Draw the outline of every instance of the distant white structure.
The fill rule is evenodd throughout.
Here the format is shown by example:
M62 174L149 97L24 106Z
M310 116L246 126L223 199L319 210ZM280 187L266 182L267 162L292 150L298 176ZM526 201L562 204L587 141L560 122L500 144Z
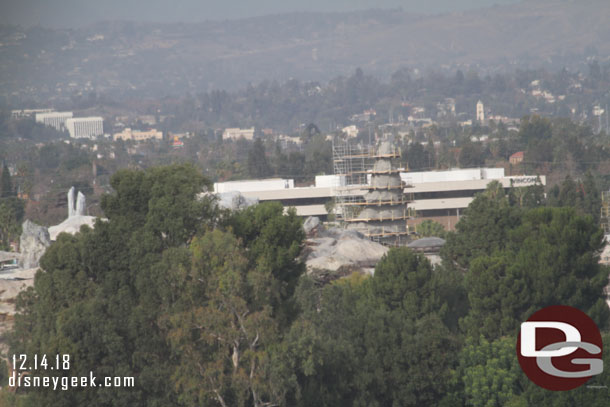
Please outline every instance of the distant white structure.
M482 101L480 100L479 100L476 105L476 120L480 122L483 122L485 119L484 105Z
M255 131L254 127L248 129L232 128L226 128L224 131L222 137L224 141L229 139L233 140L237 140L241 138L248 140L253 140Z
M43 109L22 109L12 110L11 113L11 118L16 119L16 118L31 117L37 114L42 113L49 113L54 111L55 110L50 108L47 108Z
M356 125L349 125L351 126L344 127L342 130L342 132L346 134L348 138L354 138L358 136L358 129Z
M218 193L222 193L234 191L245 192L275 190L290 189L294 188L294 179L269 178L269 179L248 180L240 181L233 181L214 183L214 192Z
M54 128L59 131L63 130L66 126L66 121L73 117L73 112L46 112L42 113L35 113L35 121L43 124Z
M407 220L407 224L412 228L426 219L436 220L449 230L453 230L463 211L473 200L476 193L483 192L491 181L498 181L507 192L511 187L517 188L538 185L546 185L546 177L533 175L513 176L506 176L503 168L475 168L473 169L456 169L444 171L412 172L401 172L400 177L409 187L403 191L413 201L408 205L416 211L416 218ZM225 193L238 190L245 198L256 199L261 202L270 201L279 201L286 207L295 207L298 216L316 216L324 219L327 214L325 204L334 198L337 186L345 186L345 178L337 175L325 175L315 177L315 185L304 187L294 187L294 180L277 178L256 180L223 182L214 184L214 193ZM364 195L367 191L363 188L349 191L356 197Z
M276 140L280 142L282 147L283 148L287 148L290 143L292 143L298 146L302 146L302 140L299 136L294 136L294 137L281 134L281 135L278 136Z
M86 206L86 199L84 195L79 190L77 197L76 206L74 202L75 192L75 188L71 187L67 195L68 199L68 217L81 216L85 216Z
M55 241L58 235L63 232L73 234L77 233L82 225L86 225L90 227L94 227L96 217L86 215L86 199L83 193L79 191L76 197L76 204L75 201L75 188L71 187L67 195L68 201L68 218L61 223L57 225L49 227L48 230L51 241Z
M71 138L89 138L91 139L103 135L103 117L83 117L81 118L71 118L66 120L66 127L69 133Z
M69 218L74 216L75 212L74 199L75 188L71 187L67 195L68 203L68 216Z
M126 140L142 141L145 140L152 139L163 140L163 133L155 129L151 129L147 131L143 131L133 130L130 128L125 128L122 132L114 134L113 138L115 141L119 139ZM174 135L175 137L178 135Z

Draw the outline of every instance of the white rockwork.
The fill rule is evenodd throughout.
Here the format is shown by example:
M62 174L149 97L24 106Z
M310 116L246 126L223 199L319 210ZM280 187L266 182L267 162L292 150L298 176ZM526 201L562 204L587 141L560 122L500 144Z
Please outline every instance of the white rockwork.
M74 216L75 212L74 207L74 201L75 189L73 185L68 192L67 196L68 200L68 217L70 217Z
M87 225L93 229L96 217L86 215L86 199L84 194L79 191L75 203L75 188L71 187L68 193L68 218L58 225L52 226L48 229L51 241L55 241L58 235L63 232L73 234L79 232L82 225Z
M308 218L304 223L310 226L315 224L318 231L316 237L307 239L307 245L305 261L308 274L316 277L320 276L324 279L330 280L342 277L353 272L360 272L371 273L377 263L389 249L381 244L371 241L358 231L336 228L324 229L323 225L315 221L316 218Z
M26 220L22 226L22 233L20 239L20 248L21 256L19 260L19 267L25 269L34 268L38 267L40 259L51 242L49 232L46 227L37 225L29 220Z
M86 214L86 199L84 195L79 190L77 197L76 207L75 216L85 216Z

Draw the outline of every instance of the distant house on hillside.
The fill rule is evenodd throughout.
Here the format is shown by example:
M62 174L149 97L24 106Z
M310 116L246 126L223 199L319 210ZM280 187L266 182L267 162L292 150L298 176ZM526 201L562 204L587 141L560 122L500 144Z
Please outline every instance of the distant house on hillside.
M522 151L520 151L513 154L509 157L509 162L514 165L518 164L522 162L524 158L524 152Z

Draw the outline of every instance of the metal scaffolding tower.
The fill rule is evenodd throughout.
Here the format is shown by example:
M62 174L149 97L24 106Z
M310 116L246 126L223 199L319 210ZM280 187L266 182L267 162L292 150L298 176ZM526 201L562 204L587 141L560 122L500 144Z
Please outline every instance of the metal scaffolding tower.
M351 144L347 141L333 142L333 156L334 170L338 185L333 186L333 195L335 199L335 212L337 219L348 229L358 230L370 239L386 245L403 245L407 243L409 231L406 220L414 216L414 212L407 205L411 199L404 192L404 188L411 186L400 178L400 171L395 162L401 158L401 151L391 143L386 141L381 143L378 148L360 144Z

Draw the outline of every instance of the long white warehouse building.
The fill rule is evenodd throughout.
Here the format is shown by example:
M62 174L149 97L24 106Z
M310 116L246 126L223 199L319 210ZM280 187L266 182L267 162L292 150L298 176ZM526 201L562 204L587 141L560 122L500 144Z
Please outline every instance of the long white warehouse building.
M453 230L464 209L471 203L477 193L484 191L489 183L495 180L501 183L504 188L533 186L538 183L546 185L546 176L505 176L504 168L477 168L475 169L456 169L445 171L413 172L401 173L401 177L409 187L404 190L412 201L407 205L416 211L416 217L407 221L408 225L414 226L426 219L432 219L442 224L446 229ZM299 216L317 216L325 219L328 214L324 205L333 199L335 188L341 185L341 177L333 175L316 176L314 185L303 187L295 187L293 179L270 179L214 183L214 191L218 193L236 191L249 198L256 198L260 201L279 201L286 207L295 207ZM350 193L356 196L363 195L366 189L354 189Z

